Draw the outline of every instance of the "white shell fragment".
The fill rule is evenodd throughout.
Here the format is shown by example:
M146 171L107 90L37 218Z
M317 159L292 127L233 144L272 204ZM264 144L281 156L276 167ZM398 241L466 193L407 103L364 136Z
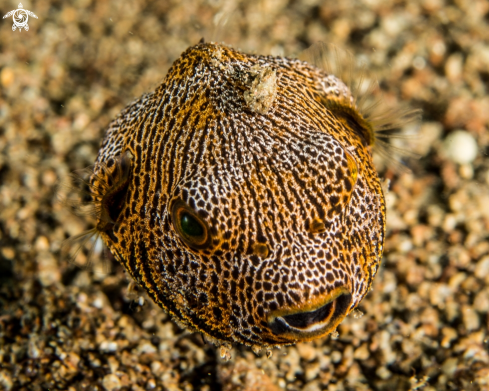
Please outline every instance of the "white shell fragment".
M449 134L446 138L444 142L444 152L447 158L455 163L462 164L469 164L473 162L477 155L477 151L478 147L475 138L471 134L466 131L462 130L458 130Z

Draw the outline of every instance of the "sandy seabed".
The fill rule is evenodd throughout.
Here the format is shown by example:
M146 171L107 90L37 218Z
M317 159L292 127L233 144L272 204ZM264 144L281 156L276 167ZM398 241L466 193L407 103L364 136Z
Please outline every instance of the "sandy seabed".
M423 0L303 1L269 0L235 3L230 25L215 32L211 24L228 5L215 1L71 1L38 0L22 4L39 18L29 17L29 31L12 31L12 17L0 20L0 390L307 390L489 390L489 38L489 2L482 0ZM129 101L160 84L172 62L188 47L201 39L218 39L252 53L295 56L319 40L350 50L379 75L387 101L404 101L424 111L417 143L408 146L421 157L408 162L411 171L398 173L379 160L379 175L391 179L384 259L372 290L358 307L364 316L349 316L337 330L339 335L272 351L272 356L254 354L248 347L234 346L228 363L198 335L181 330L155 305L130 291L128 279L121 266L110 260L81 269L59 254L63 240L90 227L87 221L70 213L56 199L56 184L72 171L93 164L107 124ZM1 16L18 6L16 1L0 1Z

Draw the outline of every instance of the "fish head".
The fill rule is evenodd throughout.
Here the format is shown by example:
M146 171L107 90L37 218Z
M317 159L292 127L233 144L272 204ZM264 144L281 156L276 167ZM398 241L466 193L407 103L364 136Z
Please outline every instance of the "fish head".
M163 82L154 93L145 95L130 106L110 125L100 151L92 178L93 193L100 205L99 229L110 250L149 295L179 323L216 341L234 341L250 345L275 346L310 340L327 335L354 309L369 290L382 254L385 226L384 199L368 144L353 116L324 103L342 96L348 97L348 88L338 79L302 61L279 57L246 55L221 45L202 43L187 50L174 64Z

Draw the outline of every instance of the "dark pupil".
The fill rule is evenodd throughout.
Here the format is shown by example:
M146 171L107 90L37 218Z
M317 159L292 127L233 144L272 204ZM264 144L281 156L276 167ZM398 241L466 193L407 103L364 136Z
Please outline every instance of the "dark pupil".
M189 214L184 212L181 216L180 224L182 230L186 235L195 237L203 235L204 232L203 228L199 222L193 217Z

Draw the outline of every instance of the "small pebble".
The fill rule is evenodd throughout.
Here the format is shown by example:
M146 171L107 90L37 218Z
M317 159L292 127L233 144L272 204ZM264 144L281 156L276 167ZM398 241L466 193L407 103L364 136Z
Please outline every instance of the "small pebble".
M145 342L141 344L140 344L138 348L138 352L142 354L146 353L148 354L155 353L157 352L157 348L149 342Z
M478 278L482 280L486 279L489 275L489 256L486 256L477 262L474 272L474 275Z
M331 354L331 360L333 363L337 363L341 361L342 357L342 356L341 352L337 351L333 351Z
M449 134L446 138L444 144L444 151L448 158L452 161L459 164L469 164L473 162L477 155L478 150L478 146L476 141L474 137L469 133L460 129Z
M355 350L354 357L356 359L361 360L365 360L369 358L370 356L370 352L369 352L367 344L363 343L359 348Z
M13 69L9 67L4 67L0 73L0 82L2 86L6 88L10 86L14 81L14 77L15 77Z
M480 321L478 313L468 306L464 306L462 311L463 319L465 327L468 331L471 331L479 329L480 325Z
M49 286L55 284L61 280L61 275L59 267L57 261L54 257L50 252L42 251L44 252L40 252L37 258L38 270L38 276L39 280L43 286Z
M458 359L454 357L450 358L448 358L442 365L442 369L443 373L449 377L449 378L452 377L457 368L457 365Z
M392 374L386 367L382 366L383 367L379 367L375 372L380 378L385 380L391 377L392 375Z
M110 375L107 375L103 378L102 383L103 387L108 391L115 391L120 389L121 387L121 383L119 379L116 375L112 374L108 374Z
M297 344L297 349L301 358L305 360L306 361L312 361L316 358L317 354L317 351L315 347L310 343L301 343Z

